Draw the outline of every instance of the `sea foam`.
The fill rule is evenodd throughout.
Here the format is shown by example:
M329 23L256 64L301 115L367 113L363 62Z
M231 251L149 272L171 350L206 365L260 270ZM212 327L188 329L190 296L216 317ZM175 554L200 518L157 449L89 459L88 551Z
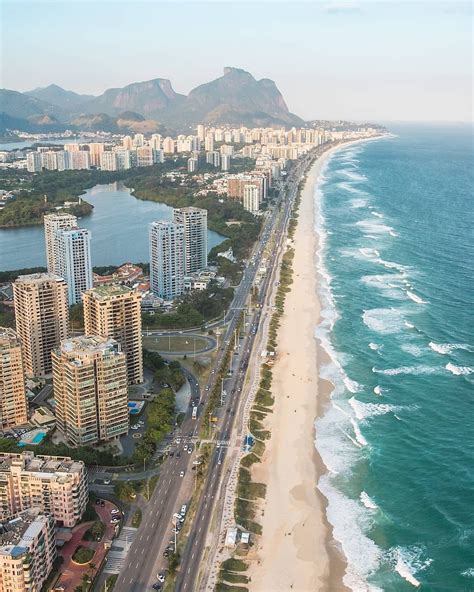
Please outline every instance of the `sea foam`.
M364 491L362 491L359 498L363 504L367 509L373 510L377 510L378 508L377 504L376 504L370 496Z
M372 368L372 372L376 373L390 376L403 375L430 375L442 372L442 368L425 365L419 365L417 366L405 366L401 367L384 369Z
M377 308L364 311L362 318L365 325L371 329L371 330L381 334L389 334L401 332L404 327L404 311L400 309L390 308Z
M455 375L469 375L474 373L474 368L465 366L458 366L451 363L447 363L445 367L448 371Z
M409 298L413 301L418 304L427 304L428 302L424 300L416 294L415 293L408 290L407 289L406 293Z
M429 342L429 346L432 350L436 352L444 355L449 354L456 350L460 350L473 351L473 348L468 344L444 343L439 343Z

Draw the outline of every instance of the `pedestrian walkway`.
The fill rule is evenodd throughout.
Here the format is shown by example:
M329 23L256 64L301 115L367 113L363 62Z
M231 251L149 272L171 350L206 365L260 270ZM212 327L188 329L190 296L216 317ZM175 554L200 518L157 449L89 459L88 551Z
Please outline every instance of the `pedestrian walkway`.
M129 527L123 527L118 537L114 540L107 557L107 561L104 568L104 573L113 574L119 574L123 566L124 561L138 530L137 528Z

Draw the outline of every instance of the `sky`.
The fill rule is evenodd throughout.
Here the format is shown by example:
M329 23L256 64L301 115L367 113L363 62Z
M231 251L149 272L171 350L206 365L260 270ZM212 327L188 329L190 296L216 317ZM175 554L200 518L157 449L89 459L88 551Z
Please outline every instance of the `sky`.
M53 83L80 93L101 94L105 89L154 78L169 78L176 92L187 93L197 85L221 76L224 66L243 67L256 77L274 79L291 111L306 119L351 119L359 121L468 121L472 119L472 6L470 2L385 2L326 1L286 2L277 0L204 2L101 0L0 0L1 46L1 87L22 91Z

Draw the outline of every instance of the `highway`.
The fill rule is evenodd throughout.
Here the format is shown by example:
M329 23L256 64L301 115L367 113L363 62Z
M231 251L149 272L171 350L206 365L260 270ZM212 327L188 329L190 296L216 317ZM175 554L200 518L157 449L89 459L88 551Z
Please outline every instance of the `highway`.
M144 514L141 526L130 548L122 570L114 587L114 592L141 592L152 589L152 584L156 582L157 574L167 564L162 554L172 538L172 516L190 497L189 480L192 474L191 467L196 455L183 452L183 446L185 442L194 440L205 417L201 414L197 421L190 418L190 409L180 430L186 436L176 448L173 455L163 463L159 481ZM268 240L274 235L277 245L282 243L291 213L291 208L301 174L310 158L306 157L293 168L286 181L286 201L279 200L282 210L277 205L267 219L233 299L227 318L227 324L214 364L214 368L200 397L200 411L204 408L208 393L213 391L218 371L221 366L229 343L233 336L242 310L245 306L259 269ZM176 590L193 590L214 506L215 498L221 476L226 448L219 446L213 454L197 511L182 558L181 565L177 578ZM228 395L218 429L218 441L227 441L232 428L261 314L261 307L257 309L250 321L251 329L240 346L238 355L239 371L234 373L227 381ZM264 303L272 274L268 269L259 291L259 304ZM274 265L274 258L270 259L269 266ZM185 478L180 477L181 471L185 471Z
M201 566L203 552L206 546L206 539L215 507L224 465L223 458L227 448L218 447L214 453L198 511L181 560L180 570L177 577L175 590L181 592L190 592L197 589L199 570ZM251 331L246 340L244 347L245 354L242 360L236 384L233 390L233 396L229 398L218 441L225 442L229 440L243 389L246 372L256 337L256 331ZM309 157L305 157L294 169L288 181L287 194L282 214L279 219L279 225L274 229L275 237L274 254L278 252L286 236L286 232L299 181L303 172L310 161ZM252 327L257 329L261 320L262 306L269 294L274 269L268 269L259 291L259 307L252 322ZM270 258L272 267L277 263L277 256ZM259 251L261 257L266 240L261 243ZM260 353L255 351L256 357Z

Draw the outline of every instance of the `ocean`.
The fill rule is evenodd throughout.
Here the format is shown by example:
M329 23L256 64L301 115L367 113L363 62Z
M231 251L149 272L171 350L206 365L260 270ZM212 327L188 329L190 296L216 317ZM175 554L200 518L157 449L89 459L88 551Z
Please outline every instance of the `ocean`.
M474 201L472 126L405 125L390 126L391 137L349 146L334 153L327 162L315 191L316 227L321 243L318 261L322 318L314 333L332 360L321 367L321 376L334 384L331 402L316 423L316 446L328 470L317 485L328 501L327 516L348 563L344 581L353 591L401 591L420 590L441 592L474 590Z

